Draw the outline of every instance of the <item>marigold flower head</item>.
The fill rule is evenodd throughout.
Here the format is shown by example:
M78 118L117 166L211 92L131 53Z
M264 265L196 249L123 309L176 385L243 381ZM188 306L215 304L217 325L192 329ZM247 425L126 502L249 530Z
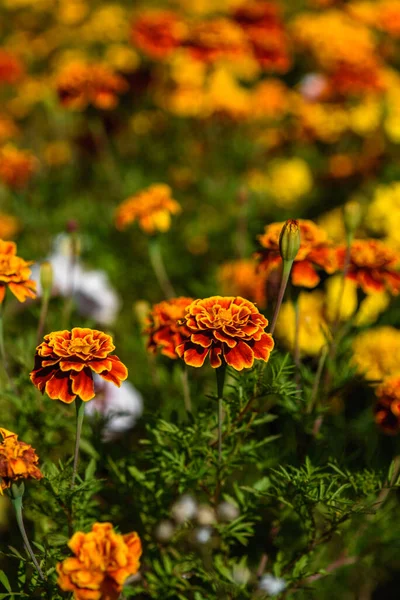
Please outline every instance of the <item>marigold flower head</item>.
M95 397L93 378L93 373L100 375L104 380L109 381L120 387L121 383L127 378L128 372L126 367L117 356L111 354L115 348L111 336L97 330L76 327L69 331L65 330L53 332L44 337L44 341L36 349L34 368L30 375L31 381L42 393L46 392L51 399L58 399L66 403L72 403L78 395L83 401L88 401Z
M11 144L7 144L0 148L0 181L12 189L19 189L24 187L30 180L37 169L38 165L38 161L30 151L26 150L20 150Z
M0 435L2 439L0 443L0 494L2 495L4 489L10 488L13 483L23 479L41 479L43 476L40 470L37 466L39 459L34 450L29 444L18 440L18 435L1 427L0 429Z
M109 110L114 108L118 102L118 95L127 90L127 83L124 78L116 74L107 66L100 64L90 64L79 61L74 61L64 66L56 78L56 88L59 99L63 106L75 110L83 110L90 104L97 108L104 110Z
M390 435L394 435L400 432L400 375L386 378L376 389L375 393L377 399L376 404L374 409L375 421L383 432Z
M350 259L347 277L356 282L362 289L367 294L379 292L386 290L395 295L400 294L400 273L398 270L400 266L400 254L381 241L373 239L362 240L354 240L351 246ZM339 268L343 268L345 258L346 250L345 246L340 246L337 250L337 256Z
M313 222L308 220L299 219L300 236L301 242L291 272L291 280L293 285L313 288L318 285L320 278L317 272L317 268L322 269L331 275L337 268L335 256L332 246L325 232ZM266 226L264 234L257 236L262 248L257 254L260 260L260 269L265 270L268 275L282 264L282 261L279 250L279 238L285 222L278 222Z
M194 24L190 28L188 37L184 44L189 50L193 58L208 63L214 62L219 59L224 58L232 58L249 53L249 49L245 35L241 27L230 20L226 18L217 18L215 19L205 20Z
M63 591L73 592L74 600L118 600L125 580L130 576L136 574L140 566L139 560L142 553L141 540L136 532L122 535L115 532L111 523L95 523L89 533L77 532L73 535L68 544L75 556L68 558L57 564L58 584Z
M6 50L0 48L0 84L14 84L18 82L22 77L24 73L24 68L21 62L18 57Z
M36 294L36 282L30 279L31 271L30 267L32 261L28 262L16 255L17 248L15 243L10 241L4 241L0 239L0 305L4 299L7 286L20 302L24 302L28 298L35 298Z
M266 278L265 273L258 272L257 265L255 261L251 259L241 259L228 262L220 266L217 273L217 279L221 287L223 293L247 298L262 308L266 307Z
M146 320L146 326L144 333L149 336L147 346L148 350L154 353L158 350L164 355L172 359L179 358L175 350L175 348L191 335L185 325L180 323L184 316L186 307L193 302L193 298L183 297L168 300L154 305Z
M171 197L171 188L165 184L154 184L149 187L137 193L126 200L117 208L116 215L116 227L121 230L125 228L137 219L142 230L149 234L153 234L158 231L163 232L167 231L170 227L171 221L171 214L176 214L180 212L181 208L177 201Z
M368 380L377 380L400 373L400 331L390 326L383 326L361 332L354 338L352 347L353 351L352 363L356 368L358 372Z
M209 298L196 300L187 307L183 321L191 336L176 348L177 354L190 366L201 367L208 355L212 368L219 368L224 362L237 370L252 367L255 359L267 361L274 346L273 336L264 332L268 322L253 303L241 297L228 297L214 296Z
M183 19L172 11L158 10L151 11L142 11L140 15L134 22L132 26L131 39L133 44L153 59L163 59L171 55L172 52L179 47L185 38L187 33L187 26Z

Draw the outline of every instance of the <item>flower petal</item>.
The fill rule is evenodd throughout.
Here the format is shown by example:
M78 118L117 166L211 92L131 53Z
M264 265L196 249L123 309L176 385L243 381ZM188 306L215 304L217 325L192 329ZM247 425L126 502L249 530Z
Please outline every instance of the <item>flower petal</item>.
M80 397L84 402L88 401L94 398L95 395L93 379L91 371L87 366L82 371L78 372L71 372L72 388L73 393Z
M309 288L313 288L317 286L320 280L320 278L317 273L315 269L310 262L306 261L300 261L298 262L294 262L292 269L292 275L291 273L292 283L296 286L301 286Z
M256 359L260 359L266 361L268 361L271 352L274 347L274 340L270 334L263 334L260 340L255 342L254 345L251 346Z
M191 342L192 342L201 346L204 348L207 348L211 346L212 342L212 341L211 337L207 335L200 332L199 333L195 333L191 335Z
M250 346L245 343L241 341L234 348L230 349L224 353L225 359L228 365L239 371L245 368L249 368L253 366L254 360L254 355L253 351Z
M204 363L206 357L209 352L209 348L204 348L201 346L192 344L191 342L186 342L176 348L178 355L183 356L185 362L190 366L197 367L201 367ZM181 355L177 350L180 349Z
M74 401L76 397L76 395L72 393L71 386L71 382L68 374L61 371L56 371L53 376L46 382L45 389L46 392L51 399L58 399L68 404Z
M222 354L222 347L218 346L215 346L211 349L209 358L211 366L214 368L219 368L222 364L222 360L220 355Z
M113 355L108 357L108 359L112 364L111 371L106 371L100 372L99 375L104 379L111 382L120 387L122 381L126 380L128 376L128 370L124 364L120 360L117 356Z

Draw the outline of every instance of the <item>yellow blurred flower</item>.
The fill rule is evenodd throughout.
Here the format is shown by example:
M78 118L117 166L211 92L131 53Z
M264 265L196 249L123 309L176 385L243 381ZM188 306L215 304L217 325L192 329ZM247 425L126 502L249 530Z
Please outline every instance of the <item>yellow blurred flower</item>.
M141 229L149 234L153 234L157 232L165 232L170 228L171 220L171 215L179 213L181 208L177 201L172 198L172 190L168 185L159 183L160 184L154 184L130 197L119 205L116 212L116 225L117 229L122 230L135 221L138 221Z
M13 238L17 234L21 227L19 220L15 216L1 212L0 213L0 239L9 240Z
M391 326L383 326L373 329L369 329L358 334L353 341L353 352L352 363L356 368L359 373L369 380L380 380L387 376L393 375L400 372L400 331Z
M70 163L72 159L72 150L71 146L69 142L64 140L58 140L53 142L49 142L44 149L43 155L45 160L46 164L52 167L58 167Z
M374 131L379 127L382 115L382 105L376 97L366 97L360 101L360 103L349 109L349 127L357 134L363 136L367 135Z
M311 191L313 183L312 173L306 162L298 157L289 159L277 161L271 165L269 172L269 191L275 197L277 205L285 208L292 207L303 196Z
M121 5L116 3L102 4L92 12L89 19L82 27L80 33L83 39L88 42L99 42L103 44L113 42L124 42L129 38L130 22L128 11Z
M329 104L325 105L321 103L312 102L296 97L292 108L294 115L297 119L301 132L307 137L312 136L326 143L334 143L346 132L349 126L349 114L343 107Z
M60 0L57 16L58 20L62 23L68 26L73 26L83 21L86 16L88 12L89 8L84 0Z
M367 295L362 301L354 321L354 325L358 327L364 327L375 323L378 318L388 307L391 299L389 294L385 291Z
M367 225L369 230L375 234L390 236L391 230L400 228L400 182L394 182L390 184L378 186L375 190L372 201L368 209L366 220Z
M205 96L205 103L206 111L210 113L225 113L233 117L243 117L248 114L249 106L249 94L245 88L238 84L235 78L231 75L229 71L221 67L216 69L209 78L208 89Z
M138 53L134 49L123 44L110 44L107 49L105 56L105 62L114 69L123 73L129 73L136 70L140 63L140 59Z
M338 207L336 208L324 213L318 217L317 222L319 226L327 232L328 236L333 242L338 243L343 243L346 238L346 234L344 226L342 207Z

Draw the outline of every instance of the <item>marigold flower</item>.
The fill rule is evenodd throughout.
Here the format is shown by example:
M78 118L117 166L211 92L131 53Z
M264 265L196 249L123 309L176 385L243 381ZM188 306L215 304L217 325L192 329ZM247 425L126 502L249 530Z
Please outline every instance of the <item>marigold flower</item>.
M18 232L21 228L21 224L17 217L6 213L0 212L0 239L9 239L14 237Z
M217 278L223 293L247 298L258 305L263 308L266 306L266 278L265 273L258 272L257 265L253 259L242 259L241 260L231 261L220 266L217 273Z
M218 18L214 19L201 21L193 25L190 29L188 37L184 44L190 51L192 57L198 60L210 63L222 58L233 58L248 53L250 49L247 43L246 37L241 27L240 27L230 20L225 18Z
M295 258L291 272L291 280L293 285L313 288L317 286L320 280L316 267L321 268L329 274L333 273L337 268L335 257L332 246L325 232L312 221L299 219L300 235L301 241L300 248ZM265 233L257 237L263 249L256 254L260 259L260 269L265 270L268 275L282 264L282 260L279 251L279 238L284 222L273 223L265 227Z
M95 397L93 378L93 373L97 373L104 379L113 383L119 387L123 381L127 378L128 372L126 367L116 355L110 355L115 348L111 336L97 330L76 327L69 331L65 330L53 332L44 337L44 341L36 349L35 364L30 376L32 382L42 393L46 392L51 399L58 399L66 403L72 403L78 395L83 401L88 401Z
M163 59L169 56L174 50L180 46L186 35L187 27L184 21L175 13L171 11L157 10L140 13L142 14L133 22L131 37L132 43L145 53L155 59Z
M0 148L0 181L12 189L19 189L24 187L29 181L37 169L38 161L30 151L26 150L21 150L10 144L8 144Z
M41 479L43 475L37 465L39 460L33 448L28 444L18 440L18 435L1 427L0 429L0 435L3 439L0 443L0 495L3 495L3 490L11 487L12 483L16 482L22 479Z
M347 277L356 282L362 289L367 294L379 292L386 290L395 295L400 294L400 273L398 269L400 266L400 254L381 241L373 239L362 240L354 240L351 246L350 259ZM343 269L346 251L345 246L340 246L337 250L337 256L339 267Z
M369 329L360 333L354 338L352 347L353 351L352 363L356 368L358 372L368 380L377 380L400 373L400 331L391 326L384 326L373 329Z
M22 77L24 73L24 69L22 64L20 60L13 54L3 49L0 49L0 84L14 84L18 82Z
M30 267L32 261L28 262L16 255L17 248L15 243L10 241L4 241L0 239L0 305L4 299L7 286L20 302L24 302L28 298L35 298L36 294L36 283L30 279L31 271Z
M390 435L394 435L400 432L400 376L390 377L386 379L377 387L375 392L377 400L374 410L375 418L376 422L383 432Z
M97 108L105 110L113 109L118 104L118 95L127 90L127 83L124 78L116 74L106 66L101 64L88 64L77 60L66 65L59 73L56 80L56 88L59 99L63 106L75 110L83 110L90 104Z
M193 302L193 298L183 297L168 300L154 305L146 320L146 326L144 333L149 336L147 349L155 354L158 350L164 355L172 359L179 358L175 350L176 347L189 337L190 333L188 329L180 323L184 316L186 307Z
M228 297L214 296L209 298L196 300L187 307L183 321L191 336L176 348L177 353L189 366L201 367L208 355L212 367L217 368L221 366L223 361L237 370L252 367L255 359L267 361L274 346L273 336L264 332L268 322L253 303L241 297Z
M125 228L137 219L142 230L149 234L153 234L158 231L165 232L170 228L171 220L171 214L179 213L181 209L177 201L171 197L171 188L165 184L154 184L149 187L137 193L126 200L117 208L116 215L116 227L121 230Z
M123 584L128 577L137 573L140 566L139 560L142 553L141 540L136 532L122 535L115 532L111 523L95 523L89 533L76 532L69 541L68 545L75 555L57 564L58 584L63 591L73 592L74 600L117 600L122 590Z

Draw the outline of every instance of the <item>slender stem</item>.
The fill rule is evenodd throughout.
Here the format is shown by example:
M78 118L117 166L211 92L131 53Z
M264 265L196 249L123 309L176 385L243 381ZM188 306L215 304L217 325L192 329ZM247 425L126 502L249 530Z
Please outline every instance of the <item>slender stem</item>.
M317 395L318 394L321 377L327 356L328 356L328 345L325 345L322 349L320 356L317 370L314 381L309 404L307 411L309 413L311 413L316 403Z
M75 401L76 411L76 436L74 457L73 470L71 485L71 487L74 487L78 466L79 456L79 450L81 434L85 408L85 404L78 396Z
M184 363L181 372L182 385L183 391L184 401L185 407L187 412L190 413L192 412L192 408L190 390L188 378L188 372L187 365L185 364Z
M297 293L294 299L295 324L294 352L294 359L296 370L295 379L297 386L299 386L300 372L300 348L299 344L300 326L300 315L299 296Z
M157 238L153 236L149 240L149 256L152 267L157 279L161 289L164 294L166 298L171 298L176 296L174 289L170 281L163 261L159 243Z
M273 335L278 317L287 285L293 263L293 261L283 261L282 273L281 278L280 286L277 301L275 307L274 314L271 323L269 331L270 334Z
M19 529L25 545L27 551L31 558L34 565L42 580L46 581L45 577L41 569L35 556L26 533L23 520L22 511L22 494L21 496L14 498L12 496L11 500L15 510L16 518Z
M49 294L45 293L42 297L41 310L38 324L37 333L37 343L38 345L42 341L44 328L47 316L49 304Z
M344 294L347 274L349 269L350 264L351 252L351 247L353 239L353 234L349 233L347 237L347 242L343 268L342 275L341 283L338 300L336 314L334 322L332 328L332 333L333 339L339 326L341 316L341 312Z
M222 363L222 365L216 369L217 388L218 404L218 461L219 469L221 468L222 458L222 432L223 410L223 395L225 378L226 370L226 363Z
M5 374L11 389L15 394L19 393L12 379L9 369L8 361L5 349L4 336L4 300L0 305L0 356L3 366Z

